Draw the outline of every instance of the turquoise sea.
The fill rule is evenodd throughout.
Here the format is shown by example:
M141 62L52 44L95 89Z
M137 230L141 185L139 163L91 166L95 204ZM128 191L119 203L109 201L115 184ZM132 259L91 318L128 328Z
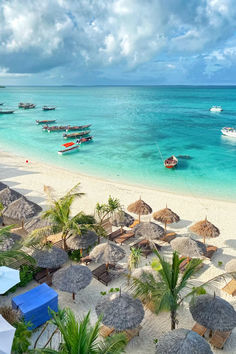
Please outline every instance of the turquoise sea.
M22 155L29 160L38 160L57 165L64 168L117 181L143 185L173 192L236 201L236 139L223 137L220 130L223 126L236 126L236 87L210 87L152 86L106 87L8 87L0 90L0 102L6 102L2 108L17 108L13 115L0 115L0 145L6 150L15 152ZM92 124L91 134L94 138L94 142L83 144L78 153L61 156L56 153L66 141L62 138L62 132L49 133L43 132L41 127L35 124L35 119L56 119L59 125L75 125ZM174 170L169 170L163 167L161 155L166 158L173 154L177 156L184 154L185 158L179 158L179 166ZM19 102L31 102L38 105L34 110L17 109ZM209 108L213 105L221 105L225 111L219 113L210 113ZM45 112L40 108L44 105L57 105L56 111Z

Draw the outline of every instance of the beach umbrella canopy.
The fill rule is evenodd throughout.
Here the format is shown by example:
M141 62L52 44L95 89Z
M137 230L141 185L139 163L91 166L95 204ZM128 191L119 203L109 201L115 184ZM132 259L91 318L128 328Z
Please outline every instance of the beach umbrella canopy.
M39 216L38 216L28 221L24 224L24 229L29 233L33 232L35 230L44 228L48 226L53 226L53 222L48 218L42 218ZM48 237L51 233L51 230L48 231Z
M36 250L33 252L32 257L36 260L37 266L48 269L49 268L57 268L61 266L68 261L68 257L67 253L63 250L54 246L54 247L47 249L40 250Z
M204 243L195 240L190 237L178 237L176 238L170 242L172 249L178 252L183 256L194 258L203 258L207 253L207 249Z
M134 218L129 214L123 211L120 211L116 213L110 218L110 220L113 226L119 227L119 226L123 227L124 226L128 227L133 224L134 220Z
M89 257L97 262L101 262L101 263L105 262L107 265L108 263L112 264L117 262L124 258L126 253L125 252L121 247L115 244L108 242L97 245L91 252L90 251Z
M159 239L164 236L165 232L163 228L159 225L155 223L151 222L142 222L134 227L133 231L134 231L136 237L140 237L144 239L146 239L150 241L157 239Z
M0 269L0 294L4 294L4 293L15 285L20 282L20 277L19 270L16 270L5 266L1 266Z
M190 311L194 320L201 325L211 330L216 331L216 330L221 331L229 331L236 327L236 312L231 304L219 297L214 295L204 294L206 295L201 295L196 297L195 301L190 305Z
M0 342L1 346L0 351L1 354L11 354L11 350L14 337L16 328L15 328L12 326L0 315Z
M0 191L1 191L6 188L7 188L7 185L1 182L0 183Z
M131 274L132 278L134 278L138 279L142 281L145 281L146 279L145 274L152 274L155 279L158 280L159 278L159 273L156 271L150 266L142 266L144 267L140 267L133 270Z
M143 306L140 300L132 298L129 294L125 293L114 293L103 296L95 308L97 315L98 316L102 315L102 323L106 326L113 328L118 331L121 331L129 329L133 329L138 327L142 321L144 317L144 311Z
M12 249L15 245L21 241L22 237L19 235L14 233L10 233L10 234L3 238L3 240L0 240L0 251L6 251Z
M180 329L173 330L166 333L159 339L156 348L156 354L188 354L192 353L197 354L213 354L211 350L210 346L205 339L195 332L187 329L180 328Z
M53 285L59 290L67 292L72 293L74 299L76 293L83 289L89 285L92 279L92 273L90 269L86 266L78 265L71 265L63 268L54 273L52 280Z
M14 201L22 197L22 194L18 193L17 191L13 190L8 187L5 187L7 188L1 190L0 193L0 202L4 205L2 206L6 207Z
M127 209L128 209L128 211L138 215L139 217L139 223L140 221L140 215L147 215L152 213L152 208L140 198L139 200L129 205Z
M236 258L233 259L228 262L227 263L225 266L226 273L227 272L231 272L229 273L235 272L235 274L233 274L233 276L236 280Z
M166 207L167 208L165 208L153 213L153 216L154 220L158 221L164 224L165 226L165 231L166 229L166 225L169 224L175 223L180 221L180 220L179 216L170 209Z
M205 220L199 221L189 228L190 231L198 235L199 236L203 237L205 244L205 238L213 238L218 237L220 233L219 229L210 222L209 222L206 217Z
M69 237L66 241L67 246L71 249L75 250L84 249L88 249L88 247L92 246L97 242L98 238L97 234L94 232L89 230L81 235L73 235Z
M16 223L20 222L22 223L31 218L35 216L40 212L42 211L42 208L38 205L22 196L22 197L16 200L10 204L4 209L3 213L4 217L6 217L10 219L12 223L16 222Z

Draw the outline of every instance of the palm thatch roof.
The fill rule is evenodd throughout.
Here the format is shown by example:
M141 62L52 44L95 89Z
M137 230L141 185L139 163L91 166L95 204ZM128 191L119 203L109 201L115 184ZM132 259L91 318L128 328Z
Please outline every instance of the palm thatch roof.
M22 238L19 234L11 233L5 237L1 240L0 241L0 251L7 251L12 249L16 244L20 242Z
M219 236L220 232L218 228L210 222L206 219L198 222L189 228L190 231L204 238L214 238Z
M167 208L165 208L153 213L153 218L157 221L161 222L162 223L166 226L167 224L171 224L177 222L181 221L180 220L179 216L170 209L166 207Z
M6 207L14 201L22 197L22 194L21 194L14 190L9 188L10 187L6 187L6 188L1 190L0 193L0 202L4 205L2 206Z
M194 258L203 258L207 253L207 249L204 243L195 240L190 237L178 237L176 238L170 242L172 249L178 252L183 256Z
M1 182L0 183L0 191L8 187L7 186L7 185Z
M22 197L16 200L10 204L5 208L3 212L4 218L7 218L11 220L11 222L21 222L31 218L35 216L40 212L42 211L42 208L38 205L22 196Z
M95 247L94 248L90 253L89 256L91 258L97 262L99 262L103 263L103 262L112 264L117 262L124 258L126 253L125 252L121 247L115 244L109 242L105 242L107 243L100 244Z
M116 213L110 218L110 222L111 222L113 226L119 227L120 226L124 226L128 227L133 224L134 220L134 218L129 214L123 211L120 211Z
M82 289L83 289L89 285L92 279L92 273L88 267L87 266L77 265L69 265L71 266L64 267L56 272L54 274L52 280L53 286L62 291L68 292L71 293L76 293Z
M42 218L39 216L38 216L28 221L24 224L24 229L29 233L33 232L35 230L44 228L48 226L53 226L52 220L51 222L49 218ZM50 229L48 235L51 234L51 230Z
M151 213L152 213L152 208L140 198L140 199L133 203L128 206L128 211L138 215L147 215Z
M98 316L102 315L102 323L105 325L118 331L137 328L143 320L144 316L144 311L143 306L140 300L132 298L129 294L125 293L117 293L113 294L109 294L105 296L104 295L95 308L96 312Z
M150 274L157 280L159 280L159 273L156 271L149 265L150 266L145 266L134 269L131 274L132 278L140 279L141 281L145 282L146 278L146 274Z
M136 237L140 237L149 240L160 239L165 233L164 229L159 225L155 223L151 222L143 222L136 225L133 230L135 234Z
M204 294L206 295L201 295L196 297L194 302L190 306L190 311L194 320L203 326L214 331L216 330L221 331L229 331L236 327L236 312L231 304L219 297L214 295Z
M51 249L36 250L33 252L32 257L36 260L37 266L44 268L57 268L61 266L68 261L68 257L67 253L63 250L59 248L55 247L49 248Z
M233 276L236 280L236 258L235 258L233 259L232 259L228 262L227 263L225 266L226 273L227 272L233 273L234 272Z
M93 246L96 242L98 238L97 234L94 232L89 230L85 233L81 235L73 235L69 237L66 241L67 246L71 249L74 250L84 249L88 249L88 247Z
M197 354L213 354L211 350L210 346L205 339L195 332L187 329L180 328L180 329L173 330L166 333L160 338L159 338L158 342L156 346L156 354L188 354L192 353Z

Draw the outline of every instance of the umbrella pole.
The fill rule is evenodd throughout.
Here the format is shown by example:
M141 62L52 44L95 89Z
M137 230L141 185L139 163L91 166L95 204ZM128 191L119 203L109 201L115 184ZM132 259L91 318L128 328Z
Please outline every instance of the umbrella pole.
M138 220L140 224L140 212L139 214L139 217Z
M166 234L166 230L167 222L165 222L165 232Z
M106 263L106 269L108 272L109 267L109 263Z
M75 293L72 293L72 299L75 300Z
M80 251L80 255L82 258L83 254L83 249L81 247Z
M205 245L205 235L203 238L204 243Z

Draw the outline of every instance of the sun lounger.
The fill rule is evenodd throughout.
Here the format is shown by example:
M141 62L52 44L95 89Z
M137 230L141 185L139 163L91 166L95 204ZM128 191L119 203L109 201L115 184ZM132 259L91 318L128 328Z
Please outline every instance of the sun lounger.
M110 328L104 325L103 324L100 328L99 332L101 336L105 338L109 336L114 332L114 328Z
M234 279L233 279L221 290L223 290L228 293L228 294L232 296L236 296L236 280Z
M131 232L125 232L113 240L117 243L120 244L122 244L127 240L135 236L134 232L130 231Z
M106 271L98 277L97 280L101 282L102 283L107 286L109 282L111 282L113 278L111 274L107 271Z
M103 273L107 272L106 265L107 264L103 264L101 265L92 271L93 276L99 280ZM111 264L109 264L108 268L113 269L115 268L115 265Z
M168 233L163 236L160 240L165 242L169 243L178 236L177 235L175 232L170 232L172 233Z
M185 271L189 263L192 259L193 258L187 257L181 257L181 259L185 258L181 263L179 267L180 271L183 272ZM199 270L203 265L203 263L201 263L197 266L196 270Z
M233 331L224 332L218 331L214 331L212 336L210 340L209 339L210 344L219 349L223 349L225 343L230 336L232 332Z
M92 262L92 259L88 256L84 256L86 257L83 257L80 259L81 263L85 263L86 265L91 262Z
M203 326L197 323L196 322L192 329L192 331L196 332L197 333L201 336L204 337L205 334L207 330L208 329Z
M108 235L108 239L112 241L116 239L114 238L116 238L121 235L122 235L123 231L121 228L113 232Z
M153 251L153 249L152 249L148 240L142 240L132 246L132 248L140 249L142 253L142 255L146 257L147 259L147 256L151 254ZM159 249L162 247L158 246Z
M206 257L211 259L213 255L214 255L218 248L215 246L210 245L208 246L207 247L207 253Z
M133 338L136 336L139 336L139 333L142 327L143 326L140 326L134 329L129 330L125 330L123 333L126 337L128 342Z
M134 223L129 226L131 228L133 228L140 223L138 220L136 220L133 222Z

